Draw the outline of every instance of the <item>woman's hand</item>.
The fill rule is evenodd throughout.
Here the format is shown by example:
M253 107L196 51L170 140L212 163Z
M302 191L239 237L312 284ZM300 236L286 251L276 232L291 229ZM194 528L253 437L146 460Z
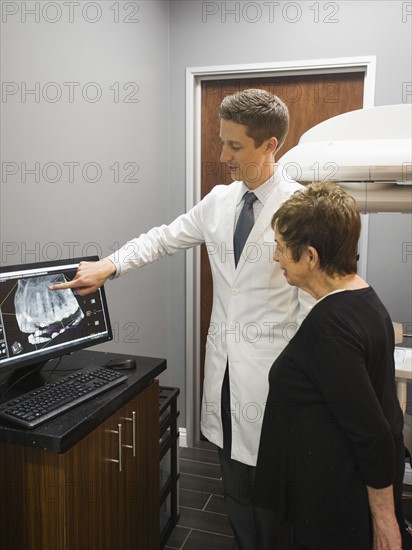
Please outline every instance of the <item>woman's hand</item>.
M373 522L373 550L402 550L402 542L399 527L396 519L389 524L383 525L378 525Z

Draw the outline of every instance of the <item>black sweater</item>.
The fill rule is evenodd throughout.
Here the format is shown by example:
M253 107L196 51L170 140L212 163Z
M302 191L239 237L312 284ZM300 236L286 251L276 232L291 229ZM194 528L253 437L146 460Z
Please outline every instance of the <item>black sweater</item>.
M394 340L392 324L388 313L373 289L369 288L331 294L314 306L291 341L272 366L269 377L270 385L262 431L255 480L255 502L262 507L273 508L283 518L292 521L296 539L311 548L329 550L365 550L370 547L370 525L366 485L379 489L394 484L399 488L403 480L404 452L402 435L403 417L396 395L394 373Z

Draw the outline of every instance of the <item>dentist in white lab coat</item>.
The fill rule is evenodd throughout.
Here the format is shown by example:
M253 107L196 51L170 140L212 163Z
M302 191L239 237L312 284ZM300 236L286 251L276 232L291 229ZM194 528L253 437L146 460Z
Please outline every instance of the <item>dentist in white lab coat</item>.
M252 505L249 493L253 480L265 403L268 391L268 373L274 360L287 344L313 303L308 294L288 285L281 271L273 259L274 237L270 223L273 212L301 186L285 177L282 169L275 161L275 155L286 138L289 120L287 107L275 96L262 90L247 90L225 97L220 107L220 138L222 146L221 161L226 163L234 181L228 185L218 185L198 204L170 224L154 228L127 243L111 256L95 263L81 263L74 281L52 287L56 289L76 288L78 293L86 294L98 289L109 277L116 278L162 257L205 243L208 251L213 279L213 306L206 347L204 389L200 429L207 439L218 446L227 510L235 535L234 550L290 549L289 527L274 524L272 515L268 520ZM253 206L254 223L236 267L234 257L234 232L244 204L244 195L252 191L256 197ZM258 541L258 532L263 534L264 541Z

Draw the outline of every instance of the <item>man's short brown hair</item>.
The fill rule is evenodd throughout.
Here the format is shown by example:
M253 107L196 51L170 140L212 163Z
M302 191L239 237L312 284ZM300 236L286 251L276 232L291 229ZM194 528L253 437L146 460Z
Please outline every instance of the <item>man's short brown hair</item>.
M278 140L277 152L283 144L286 138L289 126L289 114L287 106L276 96L264 90L258 89L248 89L225 97L220 106L220 117L225 120L229 120L247 126L247 135L253 139L256 147L260 147L264 141L274 137Z

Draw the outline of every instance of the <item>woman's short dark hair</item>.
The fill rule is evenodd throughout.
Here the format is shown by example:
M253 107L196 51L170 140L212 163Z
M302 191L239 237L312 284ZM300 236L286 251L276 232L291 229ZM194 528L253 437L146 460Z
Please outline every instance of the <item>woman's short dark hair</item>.
M288 132L289 124L289 114L287 106L278 97L271 93L261 89L248 89L225 97L220 106L219 114L222 119L232 121L247 126L247 135L253 139L256 147L260 147L264 141L276 136L278 144L276 151L278 151L285 141Z
M312 183L302 190L296 192L277 210L272 219L272 227L281 237L290 251L294 261L299 261L304 250L309 246L315 247L319 255L320 267L329 275L344 275L357 273L357 254L361 223L359 213L354 198L337 185L330 182Z

